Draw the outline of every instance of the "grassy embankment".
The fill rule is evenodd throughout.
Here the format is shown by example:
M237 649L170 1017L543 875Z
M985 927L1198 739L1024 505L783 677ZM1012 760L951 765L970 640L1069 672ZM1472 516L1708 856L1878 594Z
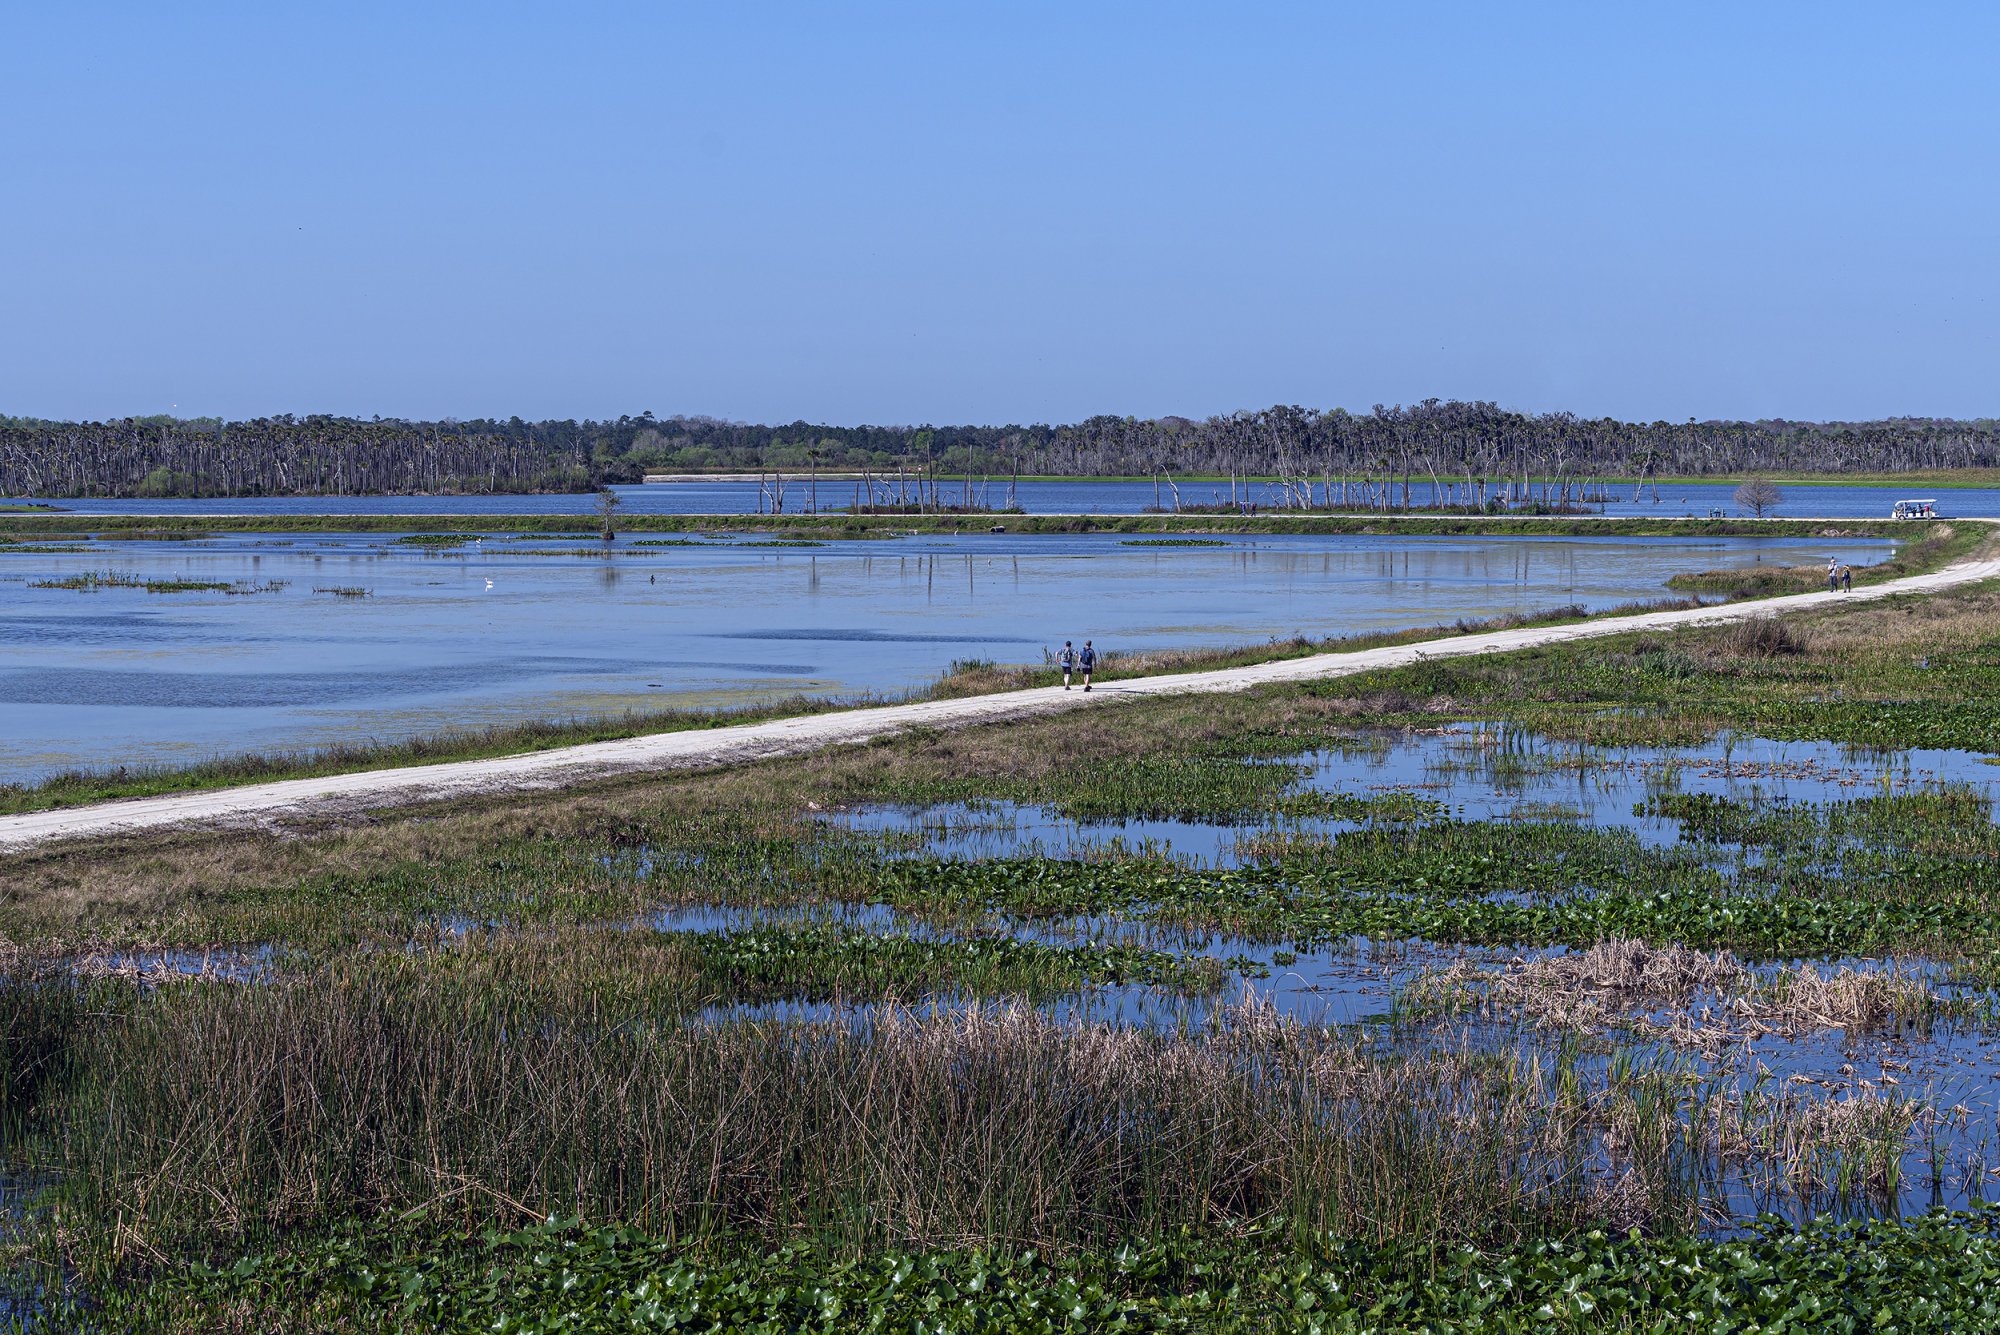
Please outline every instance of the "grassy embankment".
M1681 847L1556 819L1462 820L1412 794L1322 793L1297 784L1305 751L1380 746L1378 728L1495 719L1593 744L1688 743L1721 731L2000 750L2000 591L1985 589L1676 634L1629 636L1215 699L1165 699L704 773L621 780L560 794L461 802L291 834L195 833L17 856L0 869L0 927L17 952L1 988L0 1117L10 1154L55 1181L22 1243L28 1264L61 1268L107 1330L467 1330L668 1328L669 1315L835 1331L878 1312L953 1330L1437 1328L1482 1317L1492 1330L1738 1327L1753 1321L1916 1330L1985 1322L1992 1217L1717 1242L1694 1233L1729 1182L1802 1210L1893 1208L1906 1146L1951 1118L1921 1091L1736 1083L1622 1019L1539 1012L1497 1047L1453 1041L1440 988L1414 989L1387 1027L1329 1030L1227 1005L1155 1031L1055 1016L1031 1002L1125 980L1196 1005L1226 983L1216 960L1184 953L1183 933L1223 930L1304 952L1350 936L1580 946L1615 937L1758 959L1925 952L1980 980L2000 957L2000 837L1983 798L1951 788L1772 806L1655 795L1689 823ZM863 804L1016 801L1082 820L1205 819L1243 832L1242 866L1202 870L1135 851L971 861L829 824L824 813ZM1885 1007L1857 980L1846 1010L1792 1006L1791 1025L1983 1024L1992 1003L1906 980ZM854 1026L712 1012L712 1006L830 1000L907 1002ZM762 906L779 917L687 932L656 916L679 906ZM138 944L207 951L210 967L193 978L123 952ZM1480 764L1594 763L1530 740ZM1015 925L1093 920L1083 938L1015 939ZM1785 999L1762 982L1751 998L1770 1023ZM899 910L899 926L853 919L857 905ZM1355 824L1329 834L1298 825L1328 814Z
M0 814L279 780L502 756L664 732L720 727L850 708L1039 688L1058 683L1059 675L1048 665L1005 665L981 661L956 664L936 682L901 699L804 698L733 710L667 710L607 717L540 721L416 737L399 743L325 747L303 752L223 756L193 765L69 771L30 785L0 785ZM1232 668L1255 663L1538 625L1570 624L1594 615L1576 605L1516 616L1464 619L1445 625L1322 640L1300 637L1232 648L1104 654L1099 679ZM1888 561L1856 570L1857 584L1873 583L1941 567L1970 554L1988 535L1984 525L1942 523L1894 529L1905 541ZM1606 609L1602 616L1694 606L1704 589L1727 600L1809 590L1824 582L1817 566L1768 571L1754 568L1685 577L1692 595ZM405 535L412 545L449 545L452 535ZM1682 576L1669 584L1683 588Z

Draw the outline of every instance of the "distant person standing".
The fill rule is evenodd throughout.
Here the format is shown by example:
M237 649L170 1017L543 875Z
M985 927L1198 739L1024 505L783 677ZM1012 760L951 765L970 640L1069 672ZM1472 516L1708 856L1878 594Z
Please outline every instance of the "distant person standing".
M1096 656L1092 643L1088 638L1077 658L1083 681L1083 690L1089 692L1092 688L1091 682Z
M1852 588L1852 570L1850 565L1843 563L1840 568L1840 579L1843 592L1850 592Z
M1830 556L1828 562L1826 570L1828 582L1828 591L1839 591L1839 566L1836 558Z
M1071 689L1071 677L1076 664L1077 656L1070 641L1065 641L1064 645L1058 656L1058 662L1063 676L1063 689L1067 690Z

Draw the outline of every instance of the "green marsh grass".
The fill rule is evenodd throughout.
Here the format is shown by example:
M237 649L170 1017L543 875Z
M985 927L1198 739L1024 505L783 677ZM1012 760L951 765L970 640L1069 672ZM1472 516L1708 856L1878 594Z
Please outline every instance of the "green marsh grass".
M396 536L392 541L398 545L443 548L454 548L479 540L485 534L469 533L407 533Z
M510 960L473 946L462 959L358 961L257 986L199 983L136 994L69 1037L66 1075L25 1095L22 1112L61 1131L31 1144L64 1185L53 1207L88 1243L77 1260L103 1273L169 1249L218 1247L253 1230L310 1228L391 1214L472 1228L571 1214L620 1219L687 1243L744 1232L851 1247L1009 1244L1061 1250L1180 1230L1240 1229L1271 1218L1364 1241L1507 1241L1608 1219L1678 1233L1696 1224L1702 1188L1739 1177L1781 1199L1864 1201L1879 1193L1922 1107L1913 1101L1858 1094L1835 1105L1787 1089L1749 1102L1702 1094L1682 1067L1445 1048L1401 1055L1247 1005L1180 1033L1063 1023L1022 1004L934 1012L879 1010L863 1023L680 1023L660 999L699 982L663 963L613 976L577 968L567 945Z
M38 588L89 591L110 588L139 588L145 586L146 581L129 573L116 571L87 571L72 575L30 582L30 587Z
M1591 947L1610 940L1742 961L1923 953L1974 986L2000 957L2000 840L1980 792L1865 784L1851 800L1780 804L1702 799L1679 791L1671 763L1646 773L1643 803L1691 832L1674 848L1563 820L1459 820L1422 792L1318 793L1295 782L1316 752L1381 749L1380 726L1501 719L1589 742L1560 752L1514 736L1450 762L1492 777L1603 766L1597 746L1787 721L1800 736L1839 736L1879 709L1970 739L1991 721L1977 688L2000 663L1991 591L1812 617L1798 653L1756 653L1721 629L1617 640L1214 699L1154 701L695 774L633 776L563 792L458 801L264 832L189 833L24 854L0 868L0 931L37 959L0 982L0 1122L11 1159L56 1174L29 1254L79 1280L108 1329L276 1329L306 1310L329 1329L492 1329L571 1284L625 1313L682 1311L664 1276L792 1328L838 1329L853 1309L799 1306L798 1284L877 1310L954 1285L934 1324L1008 1331L1031 1287L1075 1283L1079 1331L1127 1312L1225 1329L1307 1328L1303 1295L1332 1330L1482 1318L1494 1329L1613 1329L1865 1313L1979 1329L1991 1216L1693 1238L1722 1211L1893 1212L1915 1150L1958 1129L1930 1090L1801 1085L1620 1024L1535 1031L1535 1009L1564 979L1494 1009L1499 1045L1415 1014L1364 1031L1303 1025L1256 1004L1216 1005L1225 966L1164 949L1179 924L1309 948L1371 940ZM1153 857L943 859L925 851L948 828L877 840L828 819L857 805L1015 802L1090 821L1174 817L1235 825L1258 851L1243 867L1206 869ZM1911 974L1788 968L1736 988L1746 1024L1877 1026L1912 1015L1974 1024ZM273 946L265 979L56 978L80 953L116 944ZM1156 990L1185 1020L1144 1029L1034 1006L1120 981ZM673 905L790 909L802 920L691 934L638 926ZM1127 929L1114 945L1016 940L1010 923L1089 916ZM868 903L905 909L923 929L861 932L835 911ZM988 1274L995 1307L958 1282Z
M195 592L256 593L284 587L282 580L256 584L246 581L232 582L177 579L149 579L117 571L94 571L44 580L30 582L30 587L91 592L114 588L138 588L152 594L166 594Z

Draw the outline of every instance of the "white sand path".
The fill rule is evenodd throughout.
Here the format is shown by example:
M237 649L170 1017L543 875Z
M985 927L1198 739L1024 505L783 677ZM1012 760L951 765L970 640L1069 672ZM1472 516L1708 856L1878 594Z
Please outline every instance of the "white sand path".
M614 775L712 767L858 743L915 728L962 727L1162 695L1242 691L1269 684L1330 679L1432 659L1491 654L1639 631L1733 622L1789 611L1926 593L2000 577L2000 560L1965 560L1933 572L1856 588L1850 593L1816 592L1692 609L1598 618L1570 625L1514 629L1348 652L1337 652L1234 668L1102 682L1090 693L1053 687L902 705L851 709L791 719L642 736L505 757L366 771L126 800L0 817L0 852L17 852L48 841L130 834L185 825L262 826L282 818L315 817L482 794L556 788Z

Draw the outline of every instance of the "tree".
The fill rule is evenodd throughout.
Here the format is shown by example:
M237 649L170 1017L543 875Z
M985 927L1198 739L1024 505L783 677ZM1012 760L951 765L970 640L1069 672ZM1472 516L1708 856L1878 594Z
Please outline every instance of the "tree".
M622 499L609 486L599 488L596 498L595 510L599 520L602 541L607 544L613 541L615 534L615 520Z
M1767 510L1773 510L1784 501L1781 490L1767 478L1752 477L1741 484L1734 493L1734 501L1741 508L1751 510L1756 517L1763 518Z

